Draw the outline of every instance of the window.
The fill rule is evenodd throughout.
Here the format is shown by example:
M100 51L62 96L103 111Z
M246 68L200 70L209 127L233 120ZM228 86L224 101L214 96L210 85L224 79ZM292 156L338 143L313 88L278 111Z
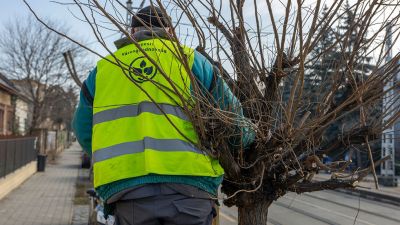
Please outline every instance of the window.
M393 161L388 161L387 164L388 162L387 167L388 170L393 170Z
M22 131L24 135L25 135L29 127L28 120L26 117L24 120L23 130Z
M4 134L4 110L2 109L0 109L0 135Z
M393 158L393 150L390 146L387 150L387 155L391 155Z
M388 134L388 143L393 143L393 134Z
M13 118L14 117L13 112L12 110L8 110L7 113L7 131L8 133L12 133L13 131L13 127L14 123Z

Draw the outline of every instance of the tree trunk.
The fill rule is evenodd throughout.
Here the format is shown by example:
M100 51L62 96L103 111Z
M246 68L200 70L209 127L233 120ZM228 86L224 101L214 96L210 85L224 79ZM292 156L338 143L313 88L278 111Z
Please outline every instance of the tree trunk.
M39 121L38 121L40 116L39 111L40 113L39 108L39 103L34 103L33 105L32 120L30 125L30 129L29 133L32 135L35 130L38 126L39 125Z
M272 202L271 200L264 199L260 199L260 201L256 201L255 204L253 204L247 207L239 207L238 209L239 225L266 225L267 223L268 209Z

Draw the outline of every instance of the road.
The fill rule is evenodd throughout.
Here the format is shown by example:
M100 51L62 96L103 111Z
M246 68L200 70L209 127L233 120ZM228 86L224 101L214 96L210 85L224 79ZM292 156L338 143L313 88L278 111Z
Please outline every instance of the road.
M269 210L269 218L268 225L323 225L327 224L336 225L400 225L400 207L365 199L333 191L321 191L319 192L309 193L298 195L291 193L281 198L272 205ZM234 208L221 207L220 212L220 225L237 225L237 210ZM358 215L356 220L357 213Z

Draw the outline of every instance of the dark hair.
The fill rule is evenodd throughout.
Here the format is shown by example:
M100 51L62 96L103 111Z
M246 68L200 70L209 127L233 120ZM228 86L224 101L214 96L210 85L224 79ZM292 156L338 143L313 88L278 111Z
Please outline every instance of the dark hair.
M169 27L168 22L168 15L164 15L164 14L159 7L152 6L148 6L141 9L132 17L132 21L131 26L132 28L144 26L155 27Z

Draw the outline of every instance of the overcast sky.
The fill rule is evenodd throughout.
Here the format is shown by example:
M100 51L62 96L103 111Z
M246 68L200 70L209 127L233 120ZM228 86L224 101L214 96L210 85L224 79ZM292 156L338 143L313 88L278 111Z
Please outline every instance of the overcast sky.
M57 21L61 21L71 28L70 36L85 43L90 47L103 55L107 55L107 51L102 48L100 44L96 43L96 40L88 24L79 20L78 18L83 18L79 10L76 6L71 6L61 5L48 0L28 0L29 3L35 11L41 17ZM23 2L22 0L5 0L0 8L0 26L10 20L21 20L26 19L31 13ZM260 8L260 13L264 13L263 18L263 31L270 32L271 28L269 18L266 12L267 10L265 0L258 0L259 4L257 8ZM111 31L103 29L102 33L107 42L108 46L113 46L113 42L122 36L116 31ZM277 19L284 14L284 9L277 0L273 1L274 15ZM246 1L246 5L245 16L248 17L254 18L254 12L253 1ZM187 35L190 35L187 27L181 26L181 32ZM138 6L142 0L133 0L134 6ZM394 49L394 55L399 51L399 42ZM70 0L58 0L61 2L73 2ZM177 15L171 15L174 21L176 19ZM99 57L92 56L95 61ZM313 4L312 0L306 2ZM273 43L273 38L267 38L272 40L271 43ZM193 43L192 46L197 44L198 43ZM193 42L193 35L191 41ZM194 42L196 42L195 37Z
M87 24L79 20L78 18L82 18L82 15L79 11L76 6L68 6L62 5L46 0L28 0L28 2L35 11L40 17L65 23L65 24L71 28L70 36L85 43L89 43L91 48L93 48L104 55L106 52L96 41L95 37ZM25 19L32 14L22 0L7 0L7 3L3 3L0 9L0 18L1 24L6 23L10 20L21 19ZM109 37L105 40L108 40L111 46L113 41L119 38L121 35L114 32L105 31L105 35ZM60 0L60 2L72 2L70 1Z

